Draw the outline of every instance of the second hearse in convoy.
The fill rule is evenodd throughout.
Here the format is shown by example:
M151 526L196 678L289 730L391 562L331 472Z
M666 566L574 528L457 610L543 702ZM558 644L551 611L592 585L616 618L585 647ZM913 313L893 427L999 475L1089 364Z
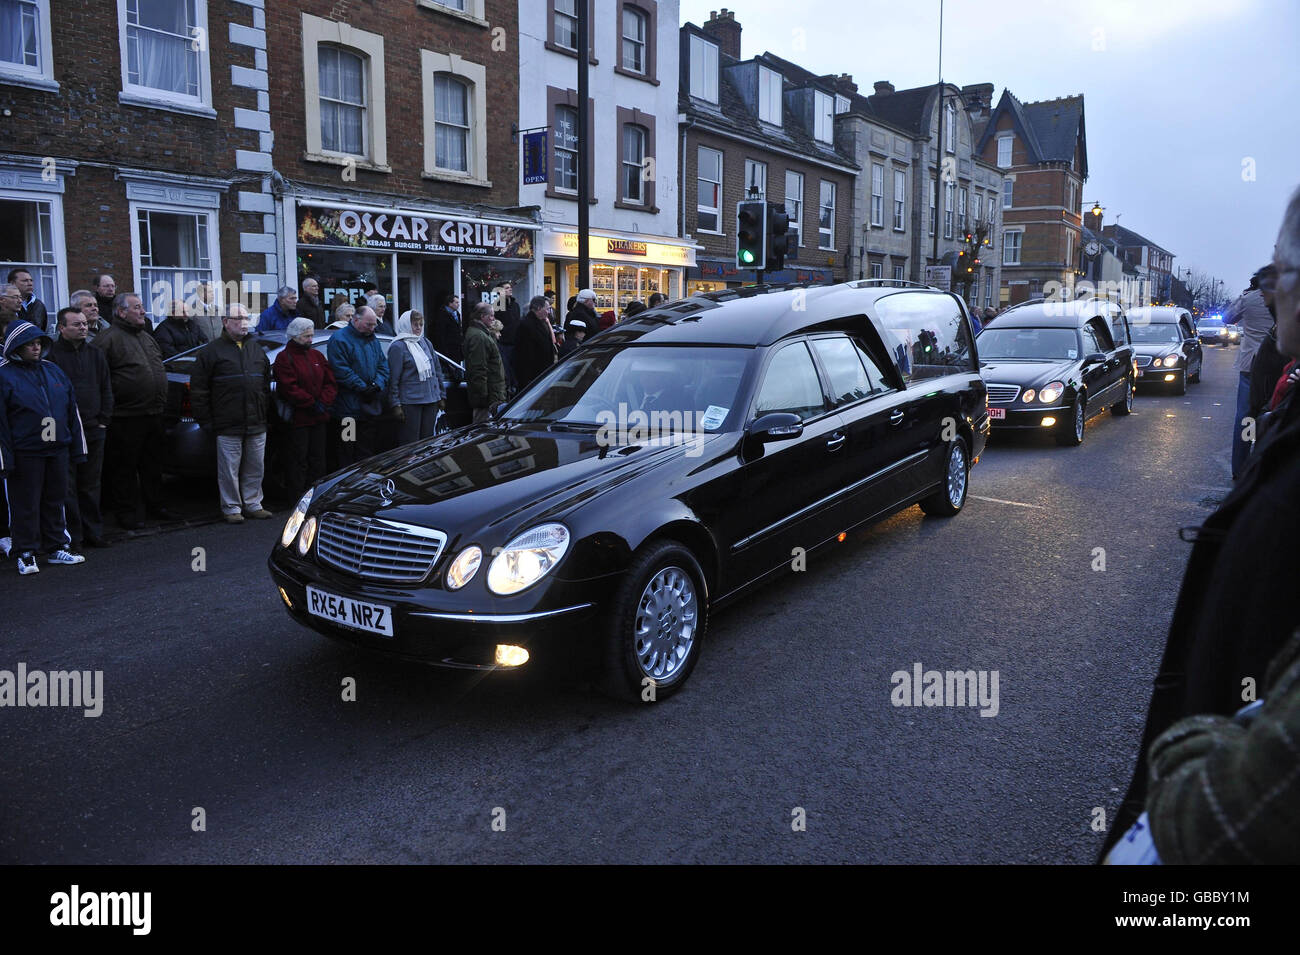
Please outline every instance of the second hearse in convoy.
M1171 389L1176 396L1184 394L1188 383L1199 383L1203 361L1202 346L1190 313L1187 309L1173 306L1147 306L1131 309L1128 314L1140 385L1158 385Z
M299 501L269 559L270 574L294 620L362 647L444 666L485 668L594 665L605 688L628 699L663 698L683 686L699 657L710 613L866 524L918 503L928 514L955 515L965 503L969 468L984 449L989 421L968 315L957 297L928 288L864 282L822 287L755 287L694 296L643 313L591 339L484 422L373 458L323 480Z
M1051 433L1061 445L1079 445L1083 441L1087 419L1109 408L1117 415L1128 415L1132 409L1137 375L1128 322L1119 304L1099 299L1031 302L1009 309L979 335L981 369L989 391L989 411L994 430L1017 429Z

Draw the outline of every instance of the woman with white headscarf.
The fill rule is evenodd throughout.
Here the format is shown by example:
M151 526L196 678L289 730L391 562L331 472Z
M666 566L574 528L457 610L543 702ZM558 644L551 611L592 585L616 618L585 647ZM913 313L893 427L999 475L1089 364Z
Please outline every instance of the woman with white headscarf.
M445 399L438 364L430 344L424 337L424 317L418 310L402 312L396 324L396 337L389 347L388 358L390 371L388 399L399 422L399 444L404 444L432 436L435 432L438 413L445 408Z

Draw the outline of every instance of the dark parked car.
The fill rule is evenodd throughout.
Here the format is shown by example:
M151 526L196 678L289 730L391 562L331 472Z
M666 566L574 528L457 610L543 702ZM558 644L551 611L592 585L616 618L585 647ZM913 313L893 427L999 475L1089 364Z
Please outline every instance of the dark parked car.
M1175 395L1184 395L1188 383L1199 383L1203 362L1203 352L1190 313L1186 309L1170 306L1150 306L1131 309L1128 315L1138 370L1139 385L1156 385L1172 388Z
M699 295L638 314L571 354L484 423L370 459L323 481L301 498L269 559L270 573L292 618L322 633L378 651L440 665L491 669L555 661L598 667L603 686L625 698L675 693L696 665L710 613L865 524L917 503L929 514L954 515L964 506L969 470L987 439L986 392L977 370L969 319L956 296L921 288L887 288L866 282L826 287L759 287Z
M190 376L199 348L164 359L169 385L167 406L164 411L165 445L163 472L188 477L211 477L216 475L216 442L212 434L203 432L193 417L190 402ZM438 424L441 431L469 424L472 416L469 408L463 366L436 352L447 398L447 410ZM273 415L267 445L268 479L279 473L274 464L287 427ZM249 336L266 351L274 373L274 361L286 343L286 333L282 330ZM313 347L323 353L334 327L315 332ZM381 335L380 340L386 352L393 338Z
M999 315L996 324L984 330L978 339L982 372L989 391L989 412L995 430L1023 429L1051 433L1062 446L1082 444L1086 420L1110 407L1115 414L1128 415L1132 408L1137 376L1129 326L1119 305L1101 299L1058 302L1036 302L1017 306Z

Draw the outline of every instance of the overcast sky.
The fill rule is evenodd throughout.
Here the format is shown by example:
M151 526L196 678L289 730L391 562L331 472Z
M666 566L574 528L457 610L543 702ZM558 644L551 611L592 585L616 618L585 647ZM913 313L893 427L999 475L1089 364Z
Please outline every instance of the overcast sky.
M1084 186L1085 209L1099 199L1108 225L1116 220L1174 253L1176 268L1194 267L1212 272L1234 288L1243 288L1256 267L1269 261L1286 198L1300 183L1300 2L1285 0L945 0L943 78L955 84L994 83L994 105L1006 87L1024 103L1083 93L1090 177ZM939 0L913 0L905 4L875 0L805 0L792 18L792 3L775 0L736 0L727 4L742 27L742 58L768 50L817 73L851 73L863 94L871 94L873 81L890 80L898 90L934 83L938 75ZM702 25L721 4L681 0L681 19Z

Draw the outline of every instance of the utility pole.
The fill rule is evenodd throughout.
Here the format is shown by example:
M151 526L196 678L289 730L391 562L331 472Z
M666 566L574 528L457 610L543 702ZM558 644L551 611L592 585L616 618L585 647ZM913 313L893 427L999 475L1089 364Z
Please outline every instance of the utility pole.
M577 93L578 105L577 135L579 147L577 156L578 178L578 216L577 220L578 254L577 280L578 290L591 287L589 249L590 173L588 159L592 149L590 139L591 131L589 127L589 52L590 48L588 10L587 0L579 0L575 5L577 16L577 38L578 56Z

